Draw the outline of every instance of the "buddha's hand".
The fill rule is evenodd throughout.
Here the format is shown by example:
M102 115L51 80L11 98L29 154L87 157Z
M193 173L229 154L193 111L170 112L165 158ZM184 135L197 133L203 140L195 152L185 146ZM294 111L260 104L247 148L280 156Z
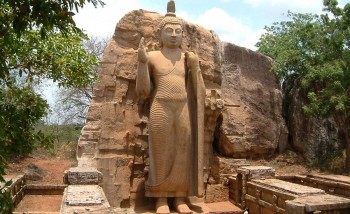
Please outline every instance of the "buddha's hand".
M138 61L142 63L147 63L148 61L148 54L146 49L147 49L144 43L144 37L142 37L139 44L138 53Z
M190 70L194 71L198 71L200 68L199 64L199 60L198 55L197 55L193 52L186 52L185 55L187 66Z

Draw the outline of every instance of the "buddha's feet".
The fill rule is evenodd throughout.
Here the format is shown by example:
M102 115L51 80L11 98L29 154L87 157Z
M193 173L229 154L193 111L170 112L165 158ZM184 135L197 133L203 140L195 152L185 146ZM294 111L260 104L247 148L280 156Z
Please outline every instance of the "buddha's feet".
M156 203L156 214L170 214L170 210L167 202L167 198L157 198Z
M175 205L176 211L180 214L192 214L193 212L194 211L190 210L188 206L185 202L184 198L175 198Z

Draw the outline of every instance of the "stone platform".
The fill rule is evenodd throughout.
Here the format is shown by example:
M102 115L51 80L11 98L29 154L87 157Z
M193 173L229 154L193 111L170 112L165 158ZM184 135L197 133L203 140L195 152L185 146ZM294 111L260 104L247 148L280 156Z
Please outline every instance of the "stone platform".
M345 197L350 198L350 177L348 176L338 175L310 174L309 175L305 175L285 176L278 176L278 179L288 181L299 184L316 188L324 190L327 193Z
M302 197L299 197L291 201L286 201L287 206L286 207L286 213L300 214L307 213L316 213L318 210L321 214L321 211L327 212L328 211L331 213L349 213L350 211L350 199L336 196L327 194L323 194L325 195L310 195Z
M102 190L99 186L93 185L78 185L80 186L73 185L75 186L70 186L66 189L60 213L65 214L71 213L78 214L83 214L87 213L100 214L155 214L153 206L132 208L111 208L106 200ZM189 206L193 213L194 214L243 214L242 210L228 201L223 202L211 203L193 203ZM171 214L177 214L177 212L171 209Z
M238 174L229 178L230 182L230 200L242 209L249 208L249 214L283 213L290 214L333 213L350 213L350 199L345 197L340 197L332 194L341 192L340 187L348 187L348 179L345 177L314 175L316 176L293 176L284 180L274 178L274 170L265 166L254 166L252 167L242 167L237 170ZM338 178L341 178L338 182L334 181ZM341 195L346 196L346 194Z

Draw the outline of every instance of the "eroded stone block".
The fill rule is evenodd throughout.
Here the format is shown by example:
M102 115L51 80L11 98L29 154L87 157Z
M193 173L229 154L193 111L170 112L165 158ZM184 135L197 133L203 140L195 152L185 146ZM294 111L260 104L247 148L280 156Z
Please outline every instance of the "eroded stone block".
M102 180L102 174L96 168L88 167L75 167L65 171L65 183L71 185L83 185L100 184Z
M243 166L238 169L237 168L237 172L241 174L246 175L248 179L269 178L275 176L275 169L271 168L273 167L259 166Z
M66 204L73 206L77 206L96 205L102 205L102 203L106 201L104 195L101 193L103 193L102 188L96 185L90 185L86 186L78 185L72 185L67 187L67 194L65 200Z
M291 201L286 201L286 209L287 213L298 213L296 214L303 213L315 213L313 212L318 211L321 213L329 211L329 212L334 213L349 213L350 211L350 199L336 196L327 194L323 194L325 195L310 195L303 197L299 197ZM305 212L298 212L298 210L302 210Z
M310 187L292 183L281 180L275 179L254 179L253 182L262 185L267 188L273 188L277 190L281 190L281 191L295 195L310 195L321 194L325 194L325 191L320 189Z
M110 205L107 200L101 187L96 185L71 185L66 188L63 197L63 203L61 207L60 213L64 214L81 213L95 213L93 214L102 213L109 213Z

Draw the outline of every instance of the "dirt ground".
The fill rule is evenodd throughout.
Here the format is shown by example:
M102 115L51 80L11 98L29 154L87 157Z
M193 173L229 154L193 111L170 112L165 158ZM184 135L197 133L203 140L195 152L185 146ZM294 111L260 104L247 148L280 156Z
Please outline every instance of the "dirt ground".
M304 175L312 173L313 174L320 173L320 170L316 168L311 168L305 164L304 158L294 152L290 151L285 152L287 153L281 154L275 155L275 156L267 159L249 160L248 161L249 164L253 166L259 166L257 165L264 166L268 166L274 168L276 171L276 175L298 175L296 174ZM326 172L321 172L324 173Z
M63 181L64 171L68 169L77 165L77 161L71 158L66 159L62 159L59 157L44 157L40 156L32 156L28 157L18 160L10 162L7 171L8 176L14 175L23 174L25 169L28 164L32 163L43 169L47 174L39 181L32 181L28 180L27 183L32 184L60 185L62 185ZM19 203L15 209L15 212L27 213L28 212L59 212L62 201L62 195L26 195L23 200Z
M43 169L46 173L42 180L38 181L28 181L28 183L37 184L54 184L59 185L63 184L63 179L64 171L76 165L77 164L76 160L72 159L62 159L58 157L46 158L45 159L32 157L27 157L20 160L13 162L9 163L9 167L7 171L7 175L12 175L23 174L25 169L28 164L32 163Z
M36 211L45 212L59 212L62 200L62 195L27 195L18 205L15 210L15 212L22 212L24 213Z
M9 169L7 170L7 174L12 175L23 174L24 170L28 164L33 163L46 171L46 174L41 181L28 181L29 183L36 184L58 184L56 185L63 184L63 179L64 171L68 169L77 165L77 161L72 158L48 157L37 157L31 156L9 163ZM294 153L290 152L270 159L248 160L249 165L256 165L269 166L275 168L277 175L304 174L320 172L316 169L312 169L308 167L303 164L303 160L299 156Z
M23 174L25 169L28 164L32 163L46 171L46 174L41 181L27 181L31 184L40 184L59 185L63 184L63 179L64 171L77 165L77 161L72 158L66 158L62 155L58 155L61 157L47 157L39 155L32 155L32 156L11 162L6 174L13 175ZM276 169L276 175L289 175L315 173L319 172L318 170L309 168L303 164L303 159L294 153L290 152L282 155L278 155L270 159L248 160L249 165L257 165L270 166ZM17 207L15 211L18 212L28 212L32 211L47 212L59 212L60 206L62 199L62 195L54 196L44 196L37 195L33 196L26 196Z

